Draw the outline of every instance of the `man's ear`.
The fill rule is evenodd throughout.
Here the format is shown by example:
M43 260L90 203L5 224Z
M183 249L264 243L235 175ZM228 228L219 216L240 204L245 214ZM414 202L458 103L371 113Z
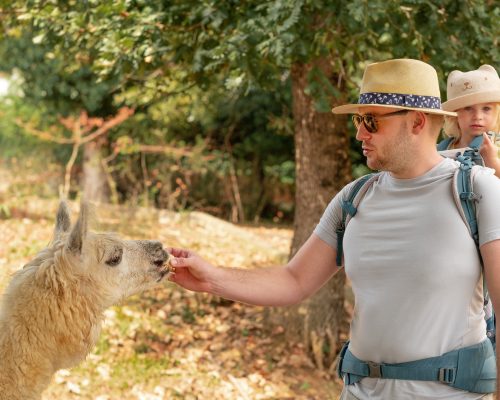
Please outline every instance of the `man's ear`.
M428 121L427 117L423 112L417 111L416 111L414 115L413 121L412 124L412 129L413 133L420 133L429 121Z

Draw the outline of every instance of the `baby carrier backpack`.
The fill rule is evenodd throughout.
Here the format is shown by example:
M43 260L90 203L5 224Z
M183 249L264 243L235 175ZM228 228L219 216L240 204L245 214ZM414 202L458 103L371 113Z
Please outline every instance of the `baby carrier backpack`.
M377 364L357 359L348 349L348 342L341 350L337 367L337 372L347 385L358 382L365 377L430 381L439 381L456 388L478 393L493 393L496 385L495 344L495 317L485 284L483 271L484 306L488 340L479 344L450 352L437 357L405 363L395 364ZM478 141L457 154L445 154L461 162L453 178L454 199L460 213L475 243L480 257L478 227L476 216L476 204L477 198L473 191L473 164L483 165L482 159L479 154L479 147L482 142L482 137ZM372 173L362 177L355 181L341 202L342 210L342 221L340 226L337 230L337 266L342 266L343 252L343 238L347 224L351 218L355 216L359 205L367 191L378 178L381 173ZM441 146L447 148L449 144Z
M437 149L443 156L458 159L458 157L467 158L471 160L473 165L479 165L484 166L484 161L479 152L479 149L483 141L483 136L481 135L476 137L470 142L468 147L461 149L454 149L448 150L448 148L455 138L449 137L443 140L437 144ZM495 334L495 325L496 319L490 299L484 282L483 281L484 295L484 306L485 318L487 326L487 334L494 346L496 345ZM479 248L477 227L477 223L473 226L471 226L472 220L467 211L465 221L468 225L472 236L473 237L479 252ZM475 204L473 199L469 204L462 204L462 208L466 207L468 209L475 212ZM498 134L492 131L486 132L494 142L498 135ZM472 187L472 183L470 183L470 187Z
M474 165L479 165L484 166L484 161L479 153L479 149L483 141L483 135L474 138L466 148L460 149L448 149L449 145L456 139L452 137L445 138L437 144L437 149L443 156L452 158L456 159L457 157L461 155L465 157L469 157ZM490 134L491 132L487 132Z
M484 161L479 152L479 149L482 144L483 140L483 136L481 135L476 137L469 143L468 147L460 149L448 149L455 139L456 138L450 137L446 138L441 141L437 145L437 149L441 155L455 159L461 155L465 157L469 157L474 165L479 165L484 166ZM493 131L488 131L487 134L494 143L500 140L500 134Z

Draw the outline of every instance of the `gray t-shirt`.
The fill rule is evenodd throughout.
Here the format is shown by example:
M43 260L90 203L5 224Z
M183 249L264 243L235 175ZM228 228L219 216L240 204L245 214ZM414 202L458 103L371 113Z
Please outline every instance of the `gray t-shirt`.
M368 191L361 202L356 215L348 224L344 238L344 261L347 276L351 281L355 299L354 315L351 324L350 350L359 359L376 362L399 363L437 356L449 351L481 342L486 338L483 307L481 266L475 245L453 199L452 177L459 163L450 159L444 159L439 164L422 176L412 179L396 179L384 172ZM481 395L459 391L438 382L425 382L367 378L349 388L350 392L361 399L478 399ZM490 169L480 168L475 176L474 190L481 198L477 206L480 245L500 238L500 181ZM336 228L341 218L340 199L347 186L330 203L315 230L315 234L336 249Z

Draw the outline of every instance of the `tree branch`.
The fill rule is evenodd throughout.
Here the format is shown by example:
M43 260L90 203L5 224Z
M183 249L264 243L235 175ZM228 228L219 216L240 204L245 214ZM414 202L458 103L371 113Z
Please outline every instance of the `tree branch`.
M71 139L65 138L55 136L46 132L40 131L30 125L30 124L26 123L19 118L15 118L15 123L20 127L26 130L26 131L42 140L62 144L73 144L75 140Z
M123 107L119 109L119 110L116 116L104 122L102 126L94 132L84 137L81 142L83 144L87 143L108 132L112 128L120 124L134 114L134 109L127 107Z

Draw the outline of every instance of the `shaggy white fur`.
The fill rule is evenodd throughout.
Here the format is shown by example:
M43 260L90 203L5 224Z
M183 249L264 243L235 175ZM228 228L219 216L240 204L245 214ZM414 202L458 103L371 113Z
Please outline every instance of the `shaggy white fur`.
M60 202L53 241L20 271L16 272L5 291L0 311L0 400L31 400L40 399L42 391L48 386L54 373L59 369L72 367L84 359L94 346L98 338L105 309L129 296L150 288L169 273L168 256L160 242L122 240L115 234L89 232L87 228L89 210L88 205L82 204L78 220L72 228L66 202Z

